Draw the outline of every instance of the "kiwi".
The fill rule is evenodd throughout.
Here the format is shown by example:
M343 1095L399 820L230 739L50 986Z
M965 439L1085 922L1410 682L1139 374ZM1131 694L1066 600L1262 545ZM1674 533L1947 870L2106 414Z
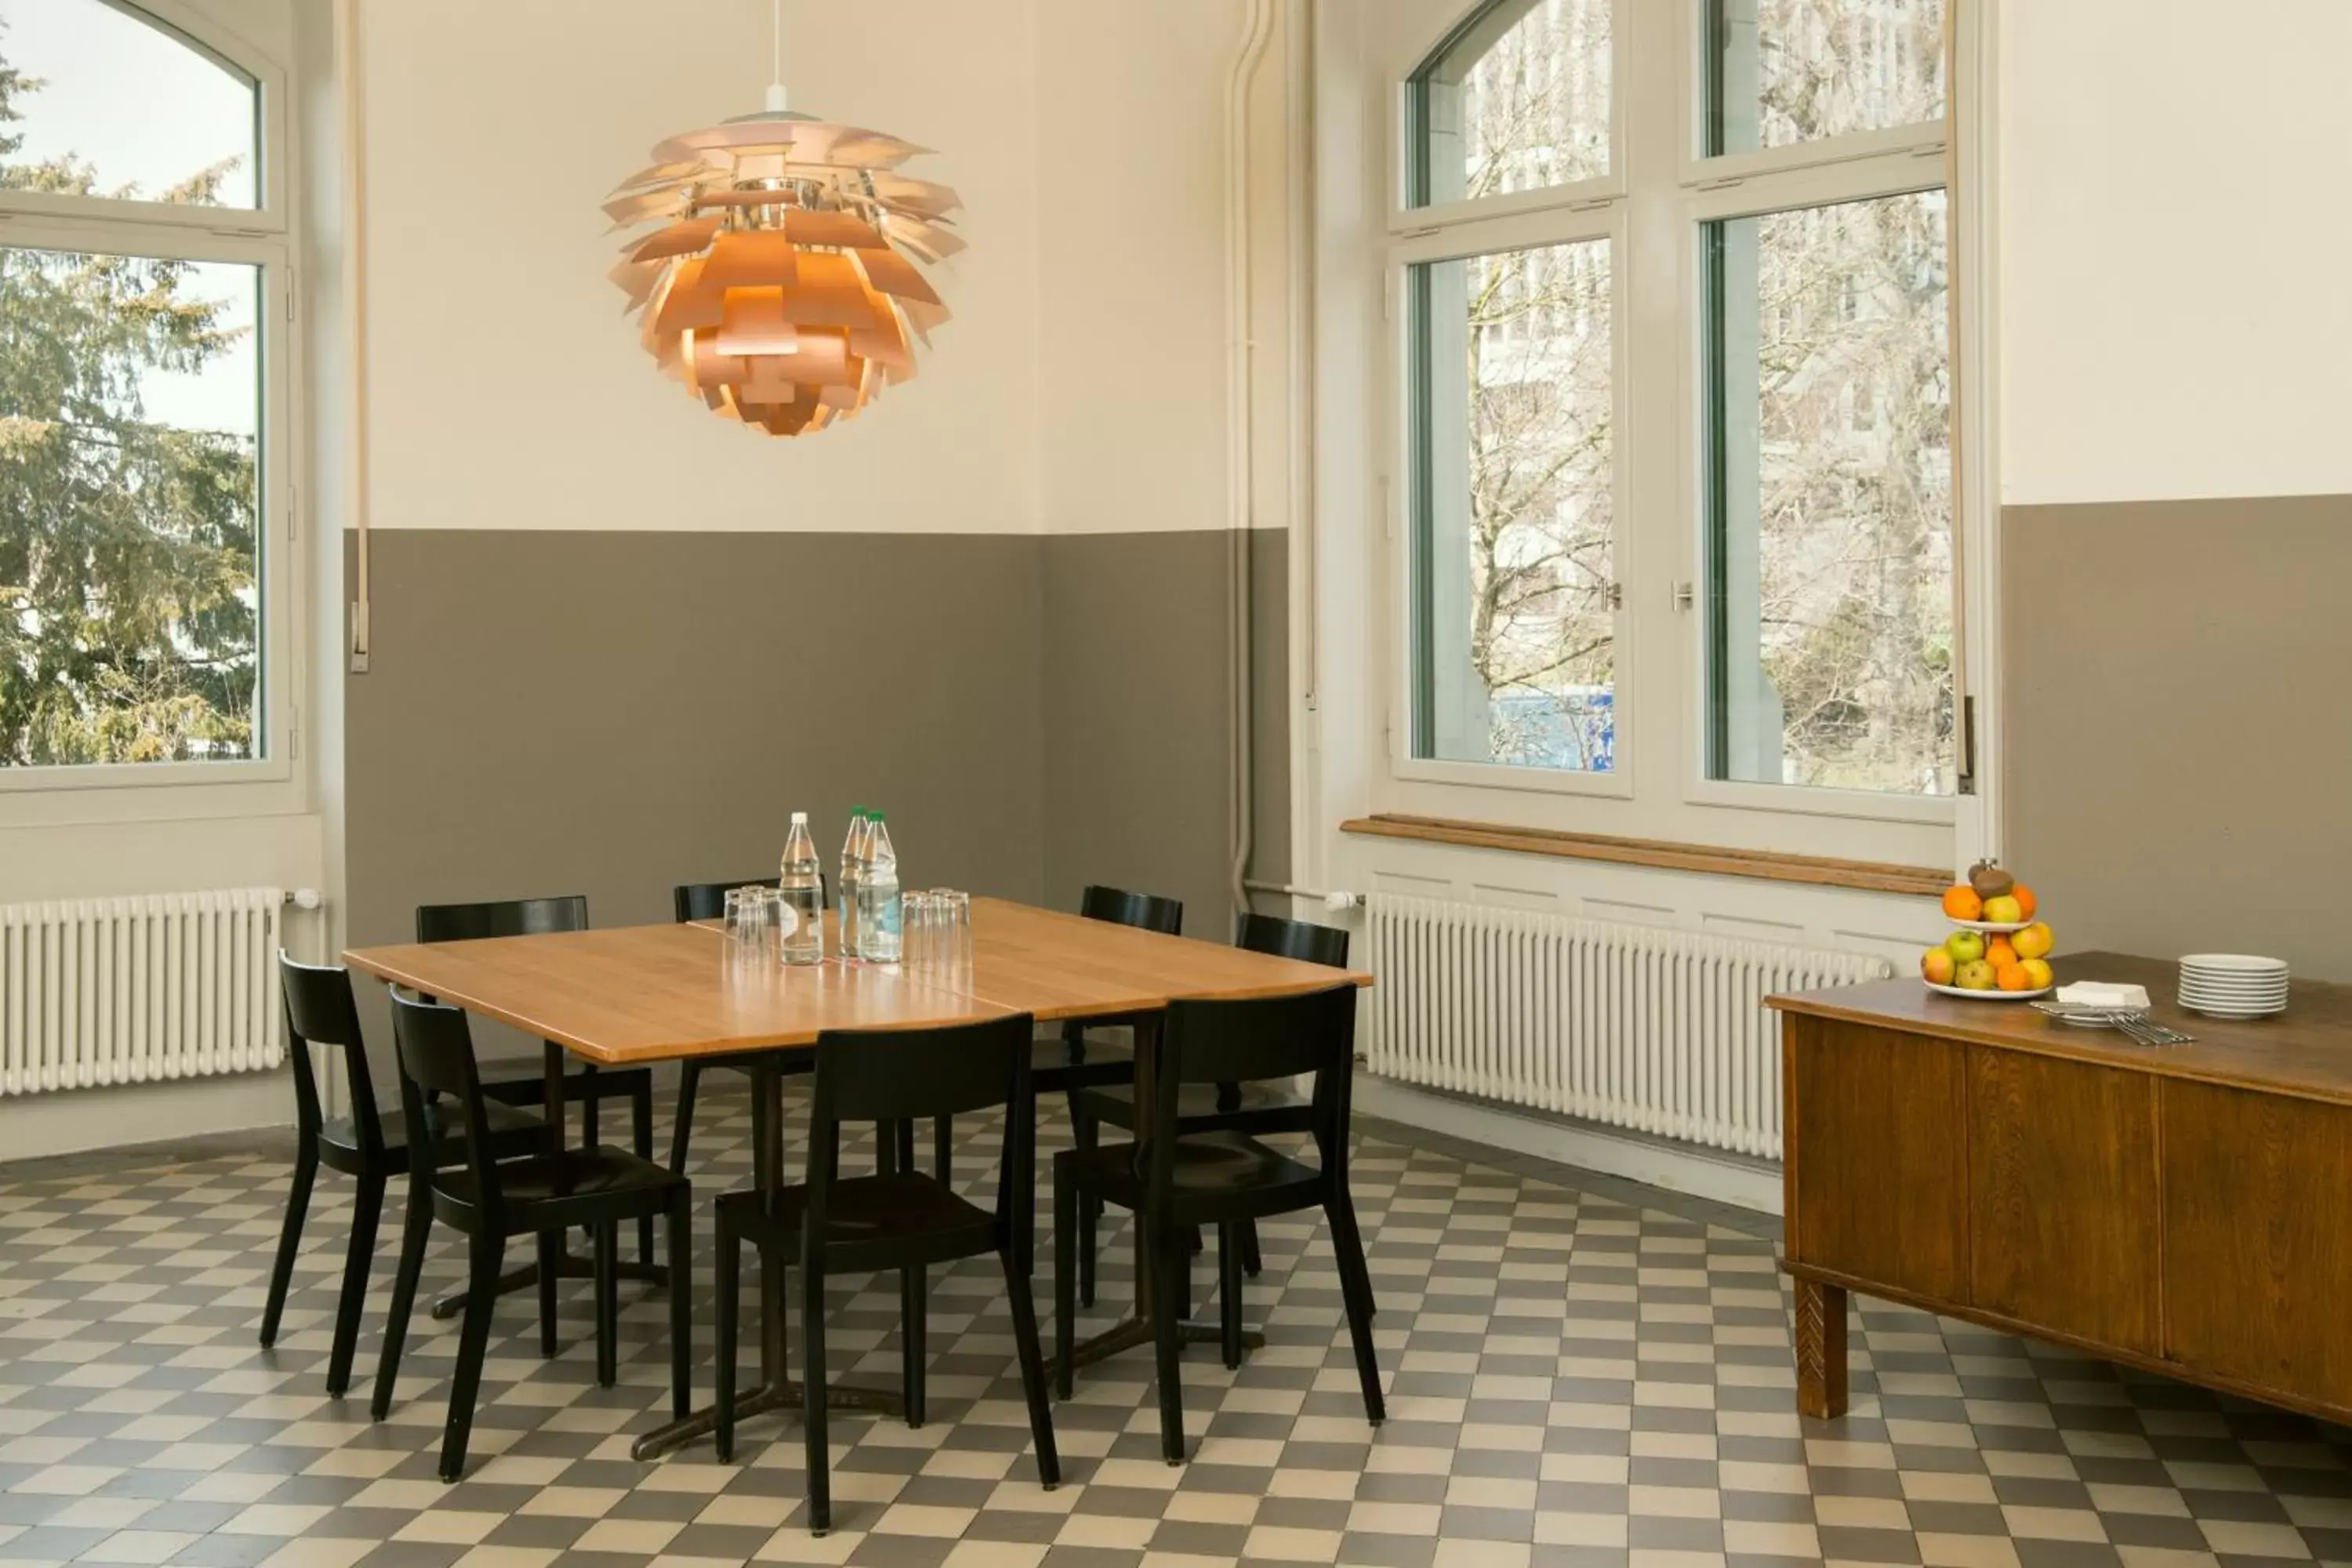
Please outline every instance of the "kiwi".
M1978 861L1970 869L1968 879L1969 885L1982 900L2011 894L2015 886L2015 879L2011 874L1990 860Z

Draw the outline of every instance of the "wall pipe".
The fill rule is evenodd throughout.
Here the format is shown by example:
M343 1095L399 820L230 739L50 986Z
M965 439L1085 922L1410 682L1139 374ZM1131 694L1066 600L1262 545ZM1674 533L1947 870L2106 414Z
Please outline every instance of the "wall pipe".
M349 669L352 674L367 674L371 662L371 542L369 528L369 441L367 414L368 340L365 201L365 112L360 35L360 0L336 0L334 15L338 64L344 111L342 158L342 293L351 325L347 384L348 449L345 468L344 517L355 534L355 567L350 611Z
M1252 537L1255 468L1253 238L1250 167L1252 129L1251 84L1272 37L1276 0L1248 0L1247 21L1227 84L1226 123L1228 415L1229 739L1234 764L1232 789L1234 828L1230 889L1236 912L1251 908L1247 872L1254 847Z

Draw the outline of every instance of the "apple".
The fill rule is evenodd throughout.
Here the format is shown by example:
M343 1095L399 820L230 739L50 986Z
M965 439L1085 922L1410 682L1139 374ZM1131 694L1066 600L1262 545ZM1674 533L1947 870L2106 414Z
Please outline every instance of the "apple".
M1969 931L1958 931L1950 934L1944 945L1955 961L1962 965L1983 960L1986 950L1986 939L1982 933Z
M2025 918L2021 901L2012 895L2001 895L1984 900L1982 919L1988 922L2000 924L2016 924Z
M2028 988L2034 990L2047 989L2054 984L2054 977L2051 965L2045 961L2038 957L2021 959L2021 963L2029 979Z
M1959 988L1969 990L1990 990L1996 988L1997 977L1991 965L1979 958L1961 964L1957 972L1956 984Z
M1923 977L1928 984L1939 985L1951 985L1958 963L1948 948L1937 946L1926 951L1921 959L1921 970Z
M2046 922L2036 921L2012 934L2011 943L2020 959L2041 959L2046 957L2054 946L2054 933Z

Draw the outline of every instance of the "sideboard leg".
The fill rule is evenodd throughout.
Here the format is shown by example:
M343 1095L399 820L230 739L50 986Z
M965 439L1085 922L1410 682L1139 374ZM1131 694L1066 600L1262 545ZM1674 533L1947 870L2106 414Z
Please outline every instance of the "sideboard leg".
M1794 1280L1795 1317L1795 1352L1798 1378L1798 1405L1801 1415L1820 1419L1841 1417L1849 1408L1848 1370L1847 1292L1844 1289L1800 1279Z

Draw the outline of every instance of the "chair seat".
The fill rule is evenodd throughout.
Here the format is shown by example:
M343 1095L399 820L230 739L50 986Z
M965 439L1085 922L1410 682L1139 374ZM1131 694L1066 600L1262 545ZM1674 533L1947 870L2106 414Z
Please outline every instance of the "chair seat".
M900 1173L837 1180L833 1186L825 1236L829 1267L856 1269L861 1251L869 1247L888 1254L893 1268L903 1262L934 1262L994 1249L994 1216L926 1173ZM772 1209L764 1206L757 1191L730 1192L719 1200L722 1236L731 1234L786 1250L798 1248L807 1205L807 1187L795 1184L779 1188Z
M1267 1082L1239 1085L1239 1103L1230 1110L1220 1108L1218 1087L1205 1084L1181 1086L1179 1092L1179 1114L1182 1133L1222 1131L1260 1132L1308 1131L1312 1106L1307 1100ZM1075 1090L1075 1110L1079 1116L1131 1131L1135 1126L1133 1085L1129 1083L1087 1087Z
M663 1212L675 1191L688 1184L686 1178L624 1149L606 1145L500 1161L496 1169L509 1236ZM461 1167L439 1171L433 1178L436 1210L450 1223L465 1227L467 1216L478 1213L477 1191L471 1172Z
M1323 1172L1238 1131L1213 1131L1181 1135L1175 1141L1171 1176L1174 1216L1178 1223L1209 1223L1289 1212L1322 1202ZM1131 1210L1141 1204L1144 1182L1137 1169L1138 1145L1130 1142L1056 1153L1055 1162L1071 1161L1077 1166L1082 1185Z
M1032 1053L1032 1074L1037 1092L1059 1093L1085 1087L1131 1084L1134 1071L1132 1051L1127 1047L1087 1042L1084 1059L1076 1065L1069 1061L1066 1044L1057 1036L1035 1039Z
M545 1125L540 1117L494 1101L485 1104L486 1119L499 1159L533 1152ZM436 1156L443 1164L457 1160L466 1134L463 1116L453 1104L437 1100L426 1108L426 1119ZM354 1163L362 1157L361 1142L351 1116L330 1118L321 1122L318 1136L331 1166L356 1172L357 1167L331 1157L340 1153ZM380 1107L378 1118L385 1147L398 1167L405 1168L409 1131L401 1106Z

